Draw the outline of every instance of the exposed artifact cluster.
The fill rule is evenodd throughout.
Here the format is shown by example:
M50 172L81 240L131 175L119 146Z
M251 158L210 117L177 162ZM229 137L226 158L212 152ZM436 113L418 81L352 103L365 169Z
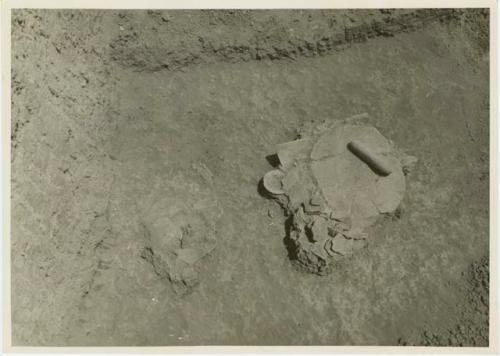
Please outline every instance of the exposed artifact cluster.
M268 193L279 202L291 219L289 234L295 260L309 271L314 273L323 274L330 272L332 264L335 260L349 255L366 244L367 238L366 228L375 223L378 217L382 214L395 212L404 196L406 186L405 174L410 166L416 162L416 158L404 154L396 150L392 142L387 139L374 127L368 124L369 116L365 114L359 114L344 120L327 122L314 126L302 128L296 140L278 145L276 151L280 164L278 168L265 174L263 184Z

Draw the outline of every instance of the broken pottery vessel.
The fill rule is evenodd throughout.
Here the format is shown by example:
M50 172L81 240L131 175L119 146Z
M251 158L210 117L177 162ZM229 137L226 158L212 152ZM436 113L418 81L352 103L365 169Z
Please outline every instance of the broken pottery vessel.
M333 263L337 260L344 258L365 245L368 237L365 231L369 226L375 223L380 215L394 213L402 201L406 189L405 174L416 161L415 157L406 155L396 150L392 142L387 139L374 127L368 124L369 114L360 114L346 119L303 128L299 133L299 138L293 141L277 145L276 151L280 164L278 168L265 174L263 184L269 195L278 201L290 217L290 226L288 237L291 247L291 257L301 266L312 273L323 274L331 272Z
M198 268L204 257L210 254L216 246L215 223L222 213L216 196L213 190L213 183L212 174L204 164L193 165L192 175L180 174L167 180L162 180L159 187L152 190L151 196L146 197L139 203L144 247L140 256L151 264L155 273L161 278L168 279L178 294L184 295L192 290L199 282Z

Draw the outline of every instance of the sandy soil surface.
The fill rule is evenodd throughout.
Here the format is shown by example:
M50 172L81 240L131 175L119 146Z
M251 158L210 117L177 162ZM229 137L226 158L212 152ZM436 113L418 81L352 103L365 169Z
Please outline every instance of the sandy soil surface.
M14 345L460 345L484 346L488 344L489 164L489 86L488 13L482 10L438 11L416 10L280 11L81 11L15 10L12 18L12 314ZM327 276L312 275L293 268L284 243L286 217L277 205L258 194L258 181L271 167L265 156L274 153L274 145L294 139L297 128L305 122L341 118L368 111L375 126L402 150L420 159L407 178L407 193L397 217L383 219L370 230L370 244ZM217 246L196 265L200 283L181 295L144 255L146 239L142 224L150 215L182 205L211 211Z

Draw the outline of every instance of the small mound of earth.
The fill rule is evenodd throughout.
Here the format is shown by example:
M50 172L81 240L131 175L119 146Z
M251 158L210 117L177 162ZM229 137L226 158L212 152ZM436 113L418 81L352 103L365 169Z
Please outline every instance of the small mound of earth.
M263 179L263 185L271 196L276 199L290 217L291 226L288 236L291 242L294 257L299 264L307 270L314 273L323 274L330 272L334 261L349 255L366 244L367 236L365 229L375 223L380 214L395 212L404 196L406 187L405 176L410 166L416 162L416 158L403 154L395 149L393 143L387 139L374 127L368 124L369 118L368 114L359 114L344 120L327 122L314 126L302 128L298 139L290 142L278 145L276 150L280 165L278 169L268 172Z
M175 178L165 182L161 194L148 196L140 203L141 207L140 211L144 240L144 248L140 256L150 262L156 274L171 281L177 293L185 294L199 283L197 267L201 260L213 251L216 246L215 223L220 215L220 210L217 199L211 188L211 184L203 185L184 175L179 174ZM211 172L203 165L193 166L207 181L211 183Z

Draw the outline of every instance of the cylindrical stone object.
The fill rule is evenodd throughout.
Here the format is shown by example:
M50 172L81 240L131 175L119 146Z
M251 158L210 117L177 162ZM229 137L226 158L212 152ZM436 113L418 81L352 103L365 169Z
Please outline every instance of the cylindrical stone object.
M377 155L370 151L364 144L356 140L352 140L354 141L349 142L347 146L350 151L365 163L377 174L381 176L387 176L392 173L392 171L388 164L380 157L377 157Z

